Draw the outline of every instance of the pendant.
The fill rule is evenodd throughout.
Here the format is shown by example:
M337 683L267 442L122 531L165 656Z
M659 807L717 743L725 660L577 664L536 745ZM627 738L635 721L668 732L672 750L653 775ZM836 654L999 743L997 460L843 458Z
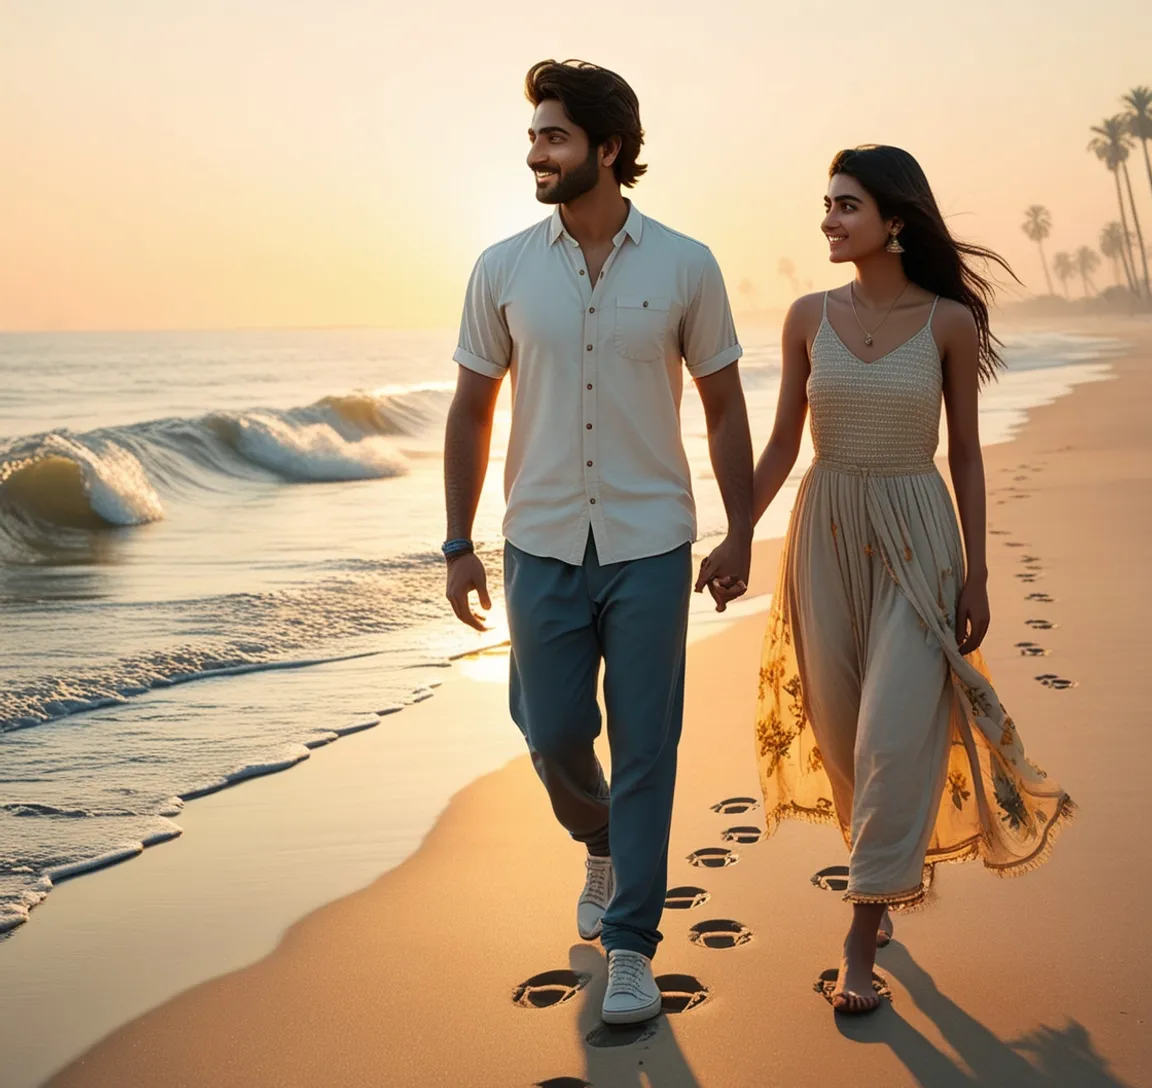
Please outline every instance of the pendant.
M866 346L872 346L873 342L873 337L869 334L865 334L864 338Z

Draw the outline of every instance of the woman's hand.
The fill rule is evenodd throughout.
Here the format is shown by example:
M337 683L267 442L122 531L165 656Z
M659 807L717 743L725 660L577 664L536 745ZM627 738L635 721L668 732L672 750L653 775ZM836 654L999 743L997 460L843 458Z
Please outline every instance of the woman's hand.
M731 534L706 557L702 560L694 592L701 593L706 586L712 595L718 612L725 612L727 604L746 593L751 561L751 534Z
M985 578L968 577L960 594L957 611L956 633L960 655L967 655L979 648L988 630L990 623L990 609Z

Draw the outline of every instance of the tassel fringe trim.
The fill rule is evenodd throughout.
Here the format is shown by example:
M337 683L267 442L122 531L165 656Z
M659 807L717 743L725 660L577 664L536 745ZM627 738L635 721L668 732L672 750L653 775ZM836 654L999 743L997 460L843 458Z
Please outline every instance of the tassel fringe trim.
M884 904L891 912L904 914L917 912L931 906L936 897L933 888L936 866L981 859L984 852L983 840L976 837L926 861L921 882L916 888L894 893L874 894L847 892L843 900L852 903ZM1048 860L1056 842L1066 826L1076 818L1080 808L1065 793L1053 819L1047 824L1040 845L1028 857L997 865L984 859L983 864L993 875L1005 879L1023 875L1038 868ZM824 809L809 809L791 802L779 805L766 815L766 838L771 837L785 820L793 820L842 828L834 812Z

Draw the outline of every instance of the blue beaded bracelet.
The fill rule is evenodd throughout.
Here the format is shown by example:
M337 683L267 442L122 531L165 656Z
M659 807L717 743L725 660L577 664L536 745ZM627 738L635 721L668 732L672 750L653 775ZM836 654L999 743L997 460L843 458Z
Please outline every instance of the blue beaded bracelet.
M464 538L456 538L445 542L441 549L444 556L449 559L457 556L474 552L474 546L472 541Z

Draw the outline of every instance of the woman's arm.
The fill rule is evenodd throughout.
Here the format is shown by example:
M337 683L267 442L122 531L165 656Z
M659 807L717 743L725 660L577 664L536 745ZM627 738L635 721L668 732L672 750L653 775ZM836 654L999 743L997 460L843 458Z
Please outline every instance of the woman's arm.
M753 483L753 524L758 522L789 476L798 455L808 408L806 385L810 369L809 344L821 312L822 296L817 294L798 299L788 311L782 333L782 379L772 434L755 468Z
M969 311L958 303L942 305L934 331L938 335L943 356L944 398L948 427L948 461L959 513L966 559L966 577L958 607L956 631L960 652L966 655L978 648L986 634L990 621L987 586L985 479L978 425L978 338L976 324Z

